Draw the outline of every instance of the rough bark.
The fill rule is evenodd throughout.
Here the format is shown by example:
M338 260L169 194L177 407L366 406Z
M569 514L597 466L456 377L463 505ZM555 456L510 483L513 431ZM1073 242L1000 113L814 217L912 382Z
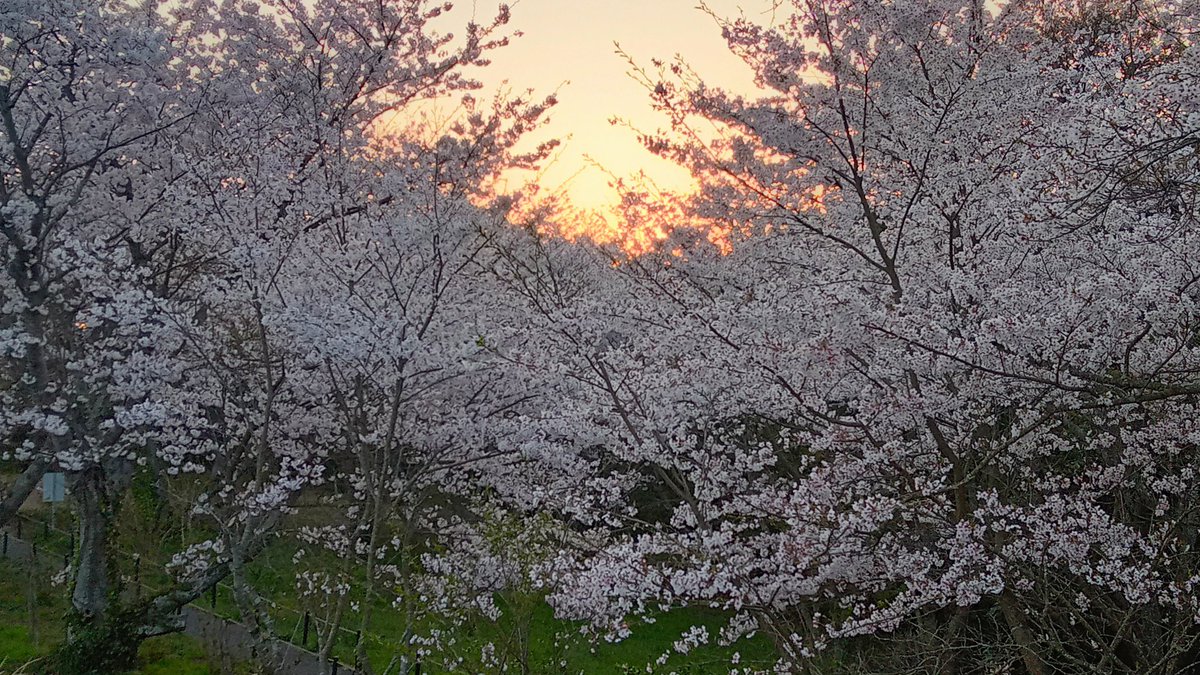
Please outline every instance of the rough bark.
M1046 675L1047 669L1038 652L1036 638L1028 627L1024 614L1015 597L1007 588L999 597L999 603L1014 640L1019 650L1023 664L1030 675Z
M5 526L17 513L20 507L28 498L49 468L49 461L43 458L33 460L8 488L3 498L0 502L0 527Z
M110 598L109 557L108 552L111 505L104 489L102 472L97 466L77 474L72 482L72 497L76 504L76 514L78 521L78 548L75 558L75 575L72 593L72 606L79 620L86 623L103 622L107 617Z

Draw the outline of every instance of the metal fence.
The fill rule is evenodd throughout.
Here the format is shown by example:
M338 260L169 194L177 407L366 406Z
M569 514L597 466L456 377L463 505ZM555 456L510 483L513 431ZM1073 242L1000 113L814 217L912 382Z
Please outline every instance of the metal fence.
M329 635L331 624L308 611L283 605L264 597L275 628L273 637L288 657L286 672L302 675L353 675L362 669L358 659L358 646L364 639L391 650L399 651L402 646L380 636L348 629L342 626L333 627L333 642L327 664L322 667L314 651L318 631ZM28 560L32 567L43 566L48 570L69 568L75 547L74 531L61 529L47 519L38 518L27 512L20 512L0 534L0 557ZM250 630L242 623L233 598L233 587L221 581L206 595L192 602L186 609L199 615L184 623L191 629L200 630L207 625L211 631L218 621L224 625L222 640L243 643L223 645L231 651L246 653L249 648L246 642L253 641ZM128 564L122 566L122 582L126 591L137 599L168 591L171 582L159 565L146 566L155 570L143 574L142 557L135 553L116 549ZM415 672L420 673L419 663Z

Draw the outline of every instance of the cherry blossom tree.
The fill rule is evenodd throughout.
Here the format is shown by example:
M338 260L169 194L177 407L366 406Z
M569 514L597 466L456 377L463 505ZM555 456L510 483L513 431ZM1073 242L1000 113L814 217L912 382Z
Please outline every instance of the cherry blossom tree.
M639 254L548 237L534 210L527 228L493 180L504 167L535 165L552 146L520 149L553 102L517 97L488 106L471 98L467 72L507 41L508 10L456 37L433 29L448 8L419 0L106 2L14 0L0 9L0 249L2 253L0 421L5 463L19 472L0 501L2 525L51 466L67 473L79 530L69 573L74 622L61 662L66 671L88 654L117 669L144 638L180 629L177 610L226 578L254 635L273 633L269 604L252 582L251 564L302 504L334 507L298 531L297 587L325 618L319 655L328 658L339 626L370 631L373 608L390 602L407 620L391 668L431 656L448 670L530 670L527 634L469 655L452 631L470 618L499 616L493 594L547 595L558 612L617 640L660 611L702 605L729 613L722 631L697 626L663 648L681 652L762 632L776 642L779 671L1178 672L1199 662L1197 526L1197 161L1200 89L1195 0L1014 1L994 8L976 0L792 0L771 27L741 19L721 23L729 46L752 67L766 95L751 100L712 88L678 61L637 72L673 125L647 145L693 169L703 186L682 215L675 204L630 194L625 218L686 218L716 227L665 229ZM184 505L194 529L171 560L172 588L132 602L123 592L113 530L135 479ZM462 110L446 128L385 139L381 129L415 100L461 96Z
M777 642L783 670L972 671L1016 666L1028 671L1178 672L1196 660L1195 459L1196 352L1195 265L1197 95L1194 2L1080 3L875 2L798 0L776 25L724 22L725 37L771 94L751 101L707 86L681 63L663 64L645 82L675 127L648 144L703 177L696 213L728 224L730 253L682 239L659 255L617 262L609 287L547 313L547 335L560 334L551 364L575 384L560 384L566 410L626 479L619 525L548 567L558 611L625 634L631 613L702 604L734 613L722 641L763 630ZM721 133L698 132L697 119L715 122Z
M104 621L113 592L108 532L121 496L147 452L160 441L155 432L180 413L165 406L164 393L183 376L181 363L167 356L182 349L182 338L173 329L183 310L169 294L155 292L154 269L146 260L160 249L161 199L171 176L162 170L156 145L167 132L178 133L193 115L186 99L176 98L170 79L168 33L155 13L117 3L9 3L3 11L4 69L0 92L4 139L3 217L5 374L0 432L6 439L6 452L23 470L6 496L0 519L10 519L44 470L52 466L68 473L68 484L80 521L72 600L81 622Z
M548 105L518 102L470 118L430 150L413 144L391 153L376 150L378 123L415 100L458 94L478 87L463 69L487 64L486 53L505 44L506 7L487 25L470 24L462 35L440 34L431 26L450 6L423 2L181 2L166 6L64 1L8 4L0 13L4 65L0 109L4 132L2 218L5 273L3 432L8 455L22 473L8 489L0 516L10 517L48 466L66 471L80 530L71 572L75 621L63 662L97 649L121 664L145 637L181 629L177 609L230 576L242 614L261 636L271 629L263 601L247 581L246 570L304 489L322 484L329 454L346 450L344 439L367 445L384 424L365 418L385 409L348 410L355 367L372 367L358 347L437 379L415 355L431 351L453 360L461 353L466 320L443 321L426 333L452 276L469 262L471 220L486 217L469 202L500 163L536 160L508 151ZM130 605L122 598L112 545L114 520L134 477L143 472L164 492L183 491L203 535L172 561L176 587ZM354 273L375 265L371 292L386 290L393 270L412 264L407 296L398 288L363 307L354 307ZM438 434L424 419L406 390L405 434ZM410 259L403 248L422 239L434 241L424 260ZM389 325L389 313L408 309L408 326ZM369 394L390 396L399 380L381 373L389 385ZM314 331L313 314L329 322ZM414 290L422 299L405 309Z
M303 531L306 541L337 553L336 571L315 566L307 573L345 580L342 606L355 594L357 631L369 632L376 604L393 600L409 618L409 631L390 640L396 645L414 645L412 652L399 653L401 673L414 662L417 616L429 614L432 602L418 602L413 583L423 572L419 559L435 536L440 546L453 548L453 529L435 523L460 518L480 501L478 492L521 470L500 440L519 431L512 419L535 399L492 364L482 342L497 303L504 301L486 271L488 233L504 228L513 198L492 193L488 186L502 168L528 165L543 157L552 143L520 153L513 146L543 115L552 100L533 103L508 99L482 111L469 99L461 119L431 147L421 142L378 143L366 168L375 174L371 188L383 195L398 195L373 214L359 214L306 239L288 277L287 306L280 306L280 327L308 351L304 357L329 393L338 472L333 478L347 486L345 518ZM328 605L330 631L351 619Z
M105 373L132 366L146 350L137 341L154 337L156 301L122 285L123 276L139 273L121 241L146 209L145 196L131 185L143 172L126 157L146 147L153 137L188 118L186 108L160 105L167 88L159 73L166 62L165 37L152 18L93 3L62 3L48 8L41 3L11 3L3 11L4 64L0 86L0 112L5 140L3 193L5 277L5 377L3 434L26 468L5 498L0 520L9 519L56 454L107 452L96 449L116 444L121 432L102 423L140 402L136 382L125 392L115 390L125 383L108 382Z

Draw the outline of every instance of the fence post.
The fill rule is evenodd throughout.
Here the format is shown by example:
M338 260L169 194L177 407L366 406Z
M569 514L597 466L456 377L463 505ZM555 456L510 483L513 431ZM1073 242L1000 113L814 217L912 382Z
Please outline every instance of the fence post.
M134 566L133 577L135 597L136 599L140 600L141 595L140 586L140 554L134 554L133 562Z
M50 525L49 521L43 521L43 537L48 538L50 534Z
M302 646L307 648L310 628L310 612L305 611L302 622Z
M23 539L22 532L22 520L19 515L15 518L16 522L16 529L17 533L16 535L18 539Z
M357 629L354 650L354 667L355 671L360 671L362 666L361 659L361 653L362 631Z
M2 546L3 550L2 556L6 558L8 554L9 540L9 535L6 529L3 533L3 542Z
M422 666L420 661L419 660L415 662L415 666L414 675L421 675Z
M339 668L339 664L337 658L333 656L331 663L331 675L338 675Z
M217 592L218 588L215 583L211 588L210 605L211 609L215 610L217 602Z

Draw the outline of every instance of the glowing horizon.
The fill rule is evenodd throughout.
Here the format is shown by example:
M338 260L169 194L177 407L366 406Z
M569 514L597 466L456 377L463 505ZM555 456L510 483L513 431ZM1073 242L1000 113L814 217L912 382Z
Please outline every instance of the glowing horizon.
M642 172L662 189L689 192L695 183L689 171L652 154L639 143L634 129L609 123L614 116L643 131L654 131L667 125L667 119L652 109L649 93L628 75L629 66L617 52L614 42L639 65L649 66L651 59L671 60L678 54L709 83L744 93L755 92L751 70L727 49L716 20L698 7L696 0L520 0L512 5L511 29L523 34L492 55L492 64L475 75L484 83L484 95L507 89L514 91L532 90L536 98L556 92L558 100L548 124L531 142L557 137L562 143L539 176L514 176L511 181L535 180L545 192L565 195L574 207L602 214L611 213L620 196L609 184L614 177L627 178ZM758 21L771 21L772 0L709 0L707 5L717 16L733 18L742 12ZM481 22L493 14L497 3L489 0L455 10L454 19L472 10Z

